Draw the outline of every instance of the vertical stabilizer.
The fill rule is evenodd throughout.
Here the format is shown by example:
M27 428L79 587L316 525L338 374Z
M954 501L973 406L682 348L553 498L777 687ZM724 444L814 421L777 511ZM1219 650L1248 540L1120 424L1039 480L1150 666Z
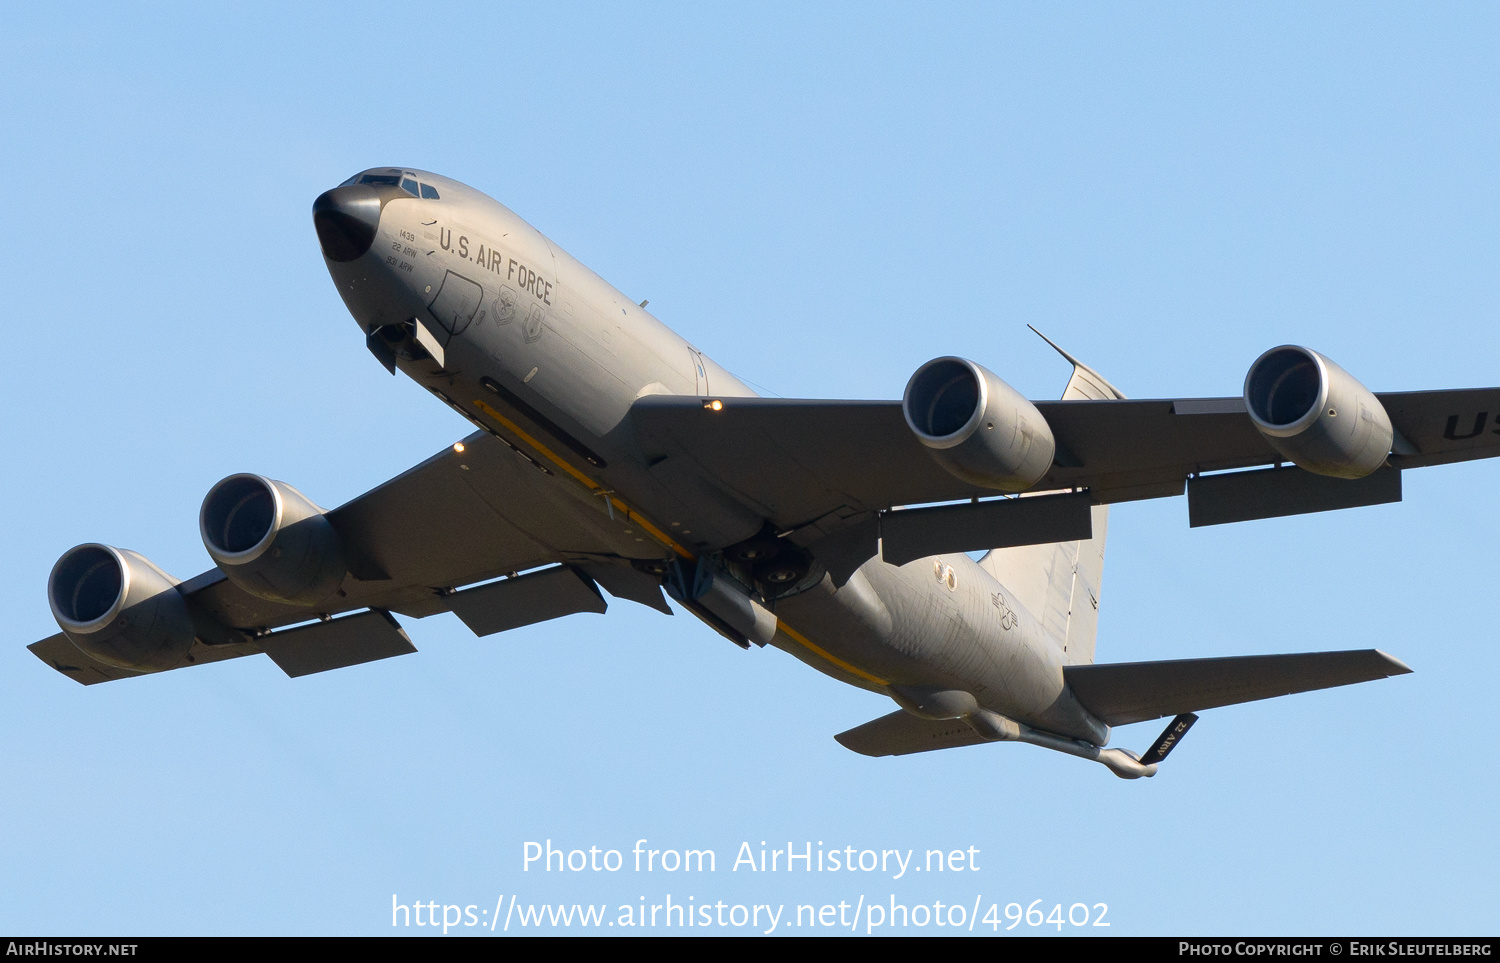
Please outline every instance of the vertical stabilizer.
M1064 650L1069 664L1093 663L1108 518L1108 506L1091 507L1093 536L1090 540L997 549L987 553L979 563L1020 601ZM1126 397L1107 380L1036 331L1075 368L1062 395L1063 400L1112 400Z

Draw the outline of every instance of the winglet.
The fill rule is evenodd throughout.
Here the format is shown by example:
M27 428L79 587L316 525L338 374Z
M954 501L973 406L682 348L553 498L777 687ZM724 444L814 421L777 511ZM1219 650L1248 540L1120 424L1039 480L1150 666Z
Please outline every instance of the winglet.
M1076 358L1043 334L1029 323L1027 326L1066 360L1075 367L1075 373L1063 395L1065 401L1071 398L1085 398L1095 400L1123 400L1127 396L1096 371ZM1080 381L1087 385L1087 388L1079 386ZM1087 389L1094 388L1093 393Z

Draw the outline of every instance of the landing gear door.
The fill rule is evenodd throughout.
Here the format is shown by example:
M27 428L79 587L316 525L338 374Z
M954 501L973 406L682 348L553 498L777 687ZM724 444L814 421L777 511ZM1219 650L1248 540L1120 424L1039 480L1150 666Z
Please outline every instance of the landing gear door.
M445 333L444 342L462 333L473 319L483 299L483 290L479 284L450 270L446 272L444 279L429 306L429 310Z

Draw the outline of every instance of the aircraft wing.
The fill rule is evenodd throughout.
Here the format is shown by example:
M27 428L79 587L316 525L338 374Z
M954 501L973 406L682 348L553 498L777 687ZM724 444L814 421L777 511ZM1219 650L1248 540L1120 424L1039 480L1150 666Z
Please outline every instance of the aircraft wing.
M696 398L650 396L635 403L629 415L649 460L689 461L719 486L784 529L793 529L834 513L849 516L904 506L996 495L959 479L943 470L907 427L899 401L837 401L723 397L718 411ZM1240 398L1034 401L1058 442L1055 463L1034 490L1087 488L1094 504L1182 494L1190 475L1277 464L1281 458L1256 430ZM1500 388L1377 394L1403 441L1389 465L1401 469L1500 455ZM1315 476L1310 486L1329 485L1336 494L1367 484ZM1310 475L1294 468L1286 476Z
M1422 391L1377 394L1394 425L1413 446L1413 451L1391 457L1392 465L1402 469L1450 463L1500 455L1500 388Z
M582 533L572 530L555 506L536 504L546 495L535 481L541 474L487 434L478 431L464 440L462 454L451 446L391 480L327 513L354 563L354 578L346 579L341 598L328 614L373 606L422 617L441 596L441 590L560 560L563 548L586 552L600 549ZM181 589L224 626L273 628L309 618L308 610L266 601L243 592L215 568L183 584ZM517 490L531 512L527 523L527 512L499 511L496 506L516 503Z
M451 609L480 636L580 611L603 612L606 604L595 585L671 613L654 582L620 563L602 505L580 513L568 486L554 485L535 465L484 432L478 432L406 472L328 513L352 569L335 596L310 608L283 604L251 596L214 568L179 585L199 633L182 666L265 652L293 676L416 651L387 611L419 618ZM60 633L29 646L39 658L84 685L144 674L94 661ZM552 568L469 589L457 588L548 565ZM329 621L328 617L357 610L371 610ZM317 617L323 621L288 629Z
M41 660L63 674L84 685L89 685L147 674L142 672L107 664L91 658L85 654L61 632L27 646ZM260 653L262 649L249 642L235 644L207 645L195 641L188 664L216 661Z

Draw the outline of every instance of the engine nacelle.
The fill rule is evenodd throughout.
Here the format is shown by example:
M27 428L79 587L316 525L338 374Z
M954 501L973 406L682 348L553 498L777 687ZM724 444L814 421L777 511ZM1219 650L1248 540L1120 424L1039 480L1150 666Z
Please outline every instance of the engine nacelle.
M191 649L196 632L185 600L176 587L178 582L138 553L95 543L80 545L66 552L54 566L48 581L48 598L54 616L65 635L88 657L109 665L140 671L154 671L177 666Z
M925 363L910 379L903 398L903 412L909 427L947 471L972 484L999 491L1023 491L1037 483L1051 467L1055 452L1055 439L1044 417L1027 399L982 366L962 358L944 357Z
M253 474L237 474L221 480L206 496L200 512L200 532L207 551L232 582L251 595L271 601L297 605L312 605L330 596L341 584L348 570L339 537L321 509L290 485Z
M1391 449L1394 434L1389 416L1375 395L1331 360L1305 347L1286 345L1266 351L1250 368L1244 386L1245 405L1253 423L1273 448L1301 468L1322 475L1352 479L1368 476L1384 463Z

